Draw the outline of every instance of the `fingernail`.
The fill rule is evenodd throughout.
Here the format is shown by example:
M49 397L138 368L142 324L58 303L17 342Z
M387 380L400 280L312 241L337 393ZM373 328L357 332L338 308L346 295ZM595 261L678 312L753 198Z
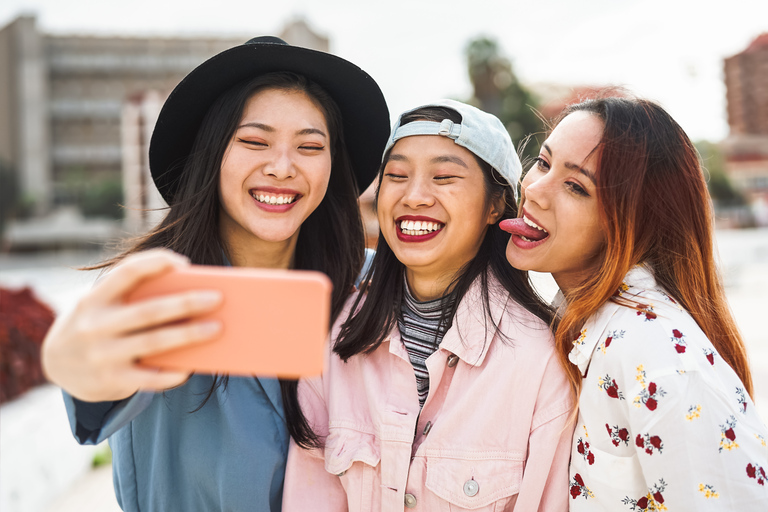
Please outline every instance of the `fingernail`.
M204 305L213 305L218 304L223 300L223 295L220 291L210 290L208 291L202 291L198 292L197 296L199 301Z
M203 322L197 325L202 335L207 336L218 333L221 329L221 323L217 321L206 321L208 322Z

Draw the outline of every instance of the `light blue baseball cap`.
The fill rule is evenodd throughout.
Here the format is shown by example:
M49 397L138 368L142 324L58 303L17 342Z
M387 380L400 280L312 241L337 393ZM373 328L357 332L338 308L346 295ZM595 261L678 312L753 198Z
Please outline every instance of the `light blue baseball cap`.
M501 121L495 116L470 105L450 99L442 99L407 111L401 114L394 126L384 152L385 157L398 140L404 137L422 135L438 135L451 138L457 144L465 148L487 163L511 184L517 201L517 187L522 171L522 166L510 136ZM442 122L424 121L415 121L401 126L402 117L424 107L439 107L451 109L459 113L462 119L461 123L456 123L446 118Z

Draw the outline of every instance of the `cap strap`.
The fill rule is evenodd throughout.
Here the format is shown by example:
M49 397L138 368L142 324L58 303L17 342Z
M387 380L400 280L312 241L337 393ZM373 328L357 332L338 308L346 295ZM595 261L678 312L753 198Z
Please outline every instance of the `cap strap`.
M461 132L462 125L459 123L455 123L449 119L445 119L441 122L425 121L415 121L398 127L395 131L392 137L392 143L404 137L422 135L439 135L448 137L454 140L458 138Z

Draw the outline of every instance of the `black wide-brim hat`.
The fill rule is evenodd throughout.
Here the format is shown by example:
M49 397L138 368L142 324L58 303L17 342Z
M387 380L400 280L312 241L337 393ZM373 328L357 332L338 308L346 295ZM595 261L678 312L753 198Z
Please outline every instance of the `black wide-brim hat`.
M363 70L350 62L328 53L290 45L276 37L264 36L252 39L244 44L221 52L195 68L172 90L159 115L151 139L149 151L150 172L157 187L167 204L172 204L179 180L201 124L207 112L216 99L236 84L271 72L291 72L302 75L321 86L334 100L341 111L344 137L358 185L362 191L371 183L377 172L390 129L389 113L383 94L374 80Z

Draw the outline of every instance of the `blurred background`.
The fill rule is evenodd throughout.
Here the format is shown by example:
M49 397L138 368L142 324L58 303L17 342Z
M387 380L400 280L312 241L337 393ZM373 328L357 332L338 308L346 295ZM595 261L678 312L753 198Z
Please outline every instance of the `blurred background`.
M361 66L382 86L393 119L402 111L444 96L469 102L500 117L515 141L534 134L524 153L537 152L545 124L566 105L613 85L663 104L696 143L707 173L717 219L717 242L731 306L746 339L755 376L757 407L768 420L768 335L759 320L768 306L768 4L763 0L704 1L646 0L432 1L394 0L374 4L350 0L256 2L225 0L199 5L179 0L136 0L118 3L90 0L4 0L0 5L0 403L0 511L118 511L112 490L108 449L78 447L70 434L59 390L45 382L39 368L39 343L55 315L67 311L90 286L97 275L73 269L113 254L115 244L154 225L162 216L163 201L153 188L147 165L147 146L159 108L174 86L200 62L255 35L276 34L292 44L334 53ZM553 282L544 274L534 277L545 297L554 293ZM369 214L367 227L372 241L378 228Z

